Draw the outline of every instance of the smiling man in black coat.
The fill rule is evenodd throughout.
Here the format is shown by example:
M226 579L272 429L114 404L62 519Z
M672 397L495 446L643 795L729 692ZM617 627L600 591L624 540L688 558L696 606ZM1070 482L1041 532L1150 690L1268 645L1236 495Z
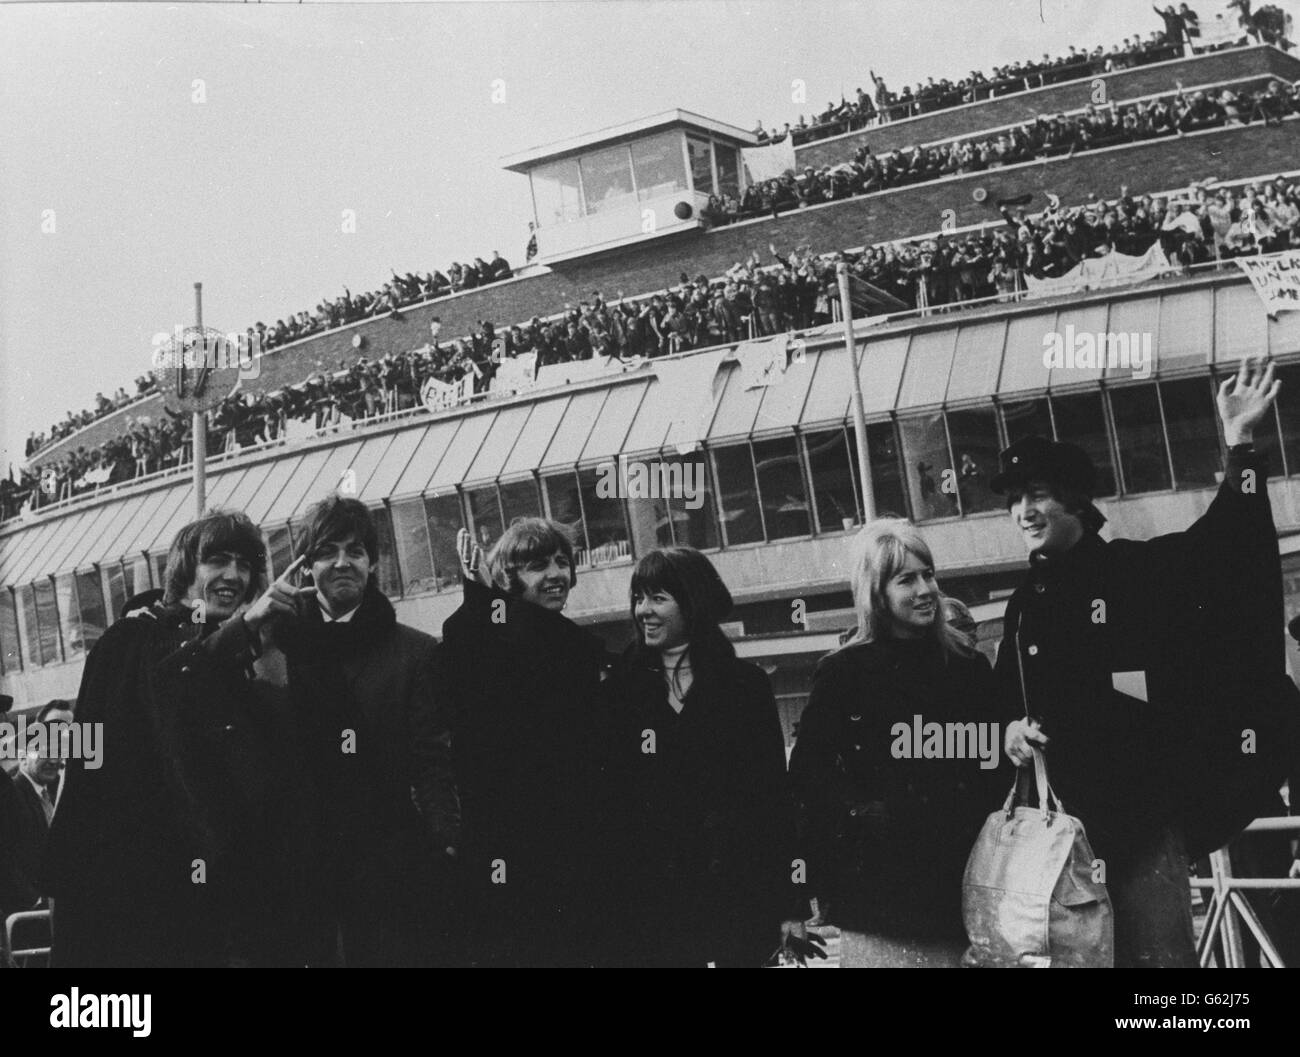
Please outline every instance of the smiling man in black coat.
M307 515L297 548L315 586L285 600L294 607L293 618L277 626L276 639L287 657L288 685L307 766L318 793L311 820L321 838L321 871L317 905L320 947L312 954L313 963L331 964L339 937L346 966L411 966L454 963L459 956L454 936L457 849L461 810L452 768L449 717L445 699L434 681L437 645L431 636L397 622L394 608L377 586L378 533L371 515L359 500L332 496L314 505ZM250 610L250 623L262 617Z
M167 558L165 600L110 626L87 658L75 712L79 722L104 724L98 768L70 759L46 851L47 889L54 899L54 963L61 967L212 967L257 964L303 964L295 893L303 881L304 857L295 841L298 786L283 700L254 674L257 643L240 616L265 583L261 533L242 513L212 512L180 529Z
M1052 782L1067 810L1085 824L1114 904L1116 966L1195 966L1187 862L1226 842L1269 802L1295 729L1296 689L1284 672L1281 565L1267 491L1267 466L1252 444L1254 427L1269 410L1278 390L1271 368L1248 371L1244 362L1239 373L1220 384L1217 401L1228 453L1223 482L1206 512L1188 530L1145 541L1103 541L1097 533L1105 519L1091 503L1096 473L1087 455L1075 446L1031 436L1002 452L1002 472L991 484L1002 494L1030 553L1030 571L1008 604L997 669L1006 724L1006 752L1020 767L1030 762L1032 745L1044 748Z
M573 547L559 524L535 518L518 519L489 552L486 568L488 583L478 582L478 561L471 558L463 531L460 546L467 573L464 604L444 623L440 681L454 704L455 756L464 809L464 869L472 923L472 961L483 966L568 966L601 964L611 957L613 885L610 787L607 779L610 730L600 694L602 677L610 661L600 639L561 613L576 578Z

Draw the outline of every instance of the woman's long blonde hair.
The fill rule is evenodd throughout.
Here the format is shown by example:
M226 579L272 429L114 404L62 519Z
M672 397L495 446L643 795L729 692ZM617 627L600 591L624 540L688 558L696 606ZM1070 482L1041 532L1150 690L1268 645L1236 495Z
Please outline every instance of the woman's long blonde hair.
M857 628L844 646L892 638L891 616L884 589L903 567L909 553L934 569L933 554L918 530L903 518L878 518L865 525L852 543L852 568L850 580L857 619ZM975 651L968 635L949 625L940 596L936 601L936 615L931 631L946 655L971 656Z

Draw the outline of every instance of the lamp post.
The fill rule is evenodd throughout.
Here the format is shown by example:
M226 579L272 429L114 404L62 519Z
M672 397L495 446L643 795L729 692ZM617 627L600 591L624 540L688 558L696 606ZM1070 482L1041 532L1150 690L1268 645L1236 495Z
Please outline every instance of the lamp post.
M192 415L193 480L196 505L196 517L201 517L206 506L206 412L197 408ZM195 326L198 333L202 335L202 282L195 282Z
M855 444L860 478L862 483L864 519L869 522L876 517L874 492L870 469L866 430L864 403L853 331L852 308L850 295L848 266L846 262L841 261L836 264L836 273L839 289L845 348L851 377Z

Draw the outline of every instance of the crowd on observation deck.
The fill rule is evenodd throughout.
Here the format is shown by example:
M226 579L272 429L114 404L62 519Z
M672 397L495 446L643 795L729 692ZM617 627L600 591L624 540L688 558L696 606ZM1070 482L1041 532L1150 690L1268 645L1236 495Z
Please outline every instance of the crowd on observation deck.
M411 272L399 276L394 270L393 279L375 291L354 296L346 287L342 296L318 303L313 311L303 310L269 326L260 321L248 331L250 339L254 334L263 348L270 349L308 336L372 317L390 314L404 307L512 278L513 271L507 260L494 250L491 262L477 256L470 264L453 263L445 274L438 270L421 275Z
M1285 13L1268 4L1241 20L1238 34L1213 44L1210 32L1203 33L1199 16L1185 3L1178 8L1154 9L1165 26L1144 36L1135 35L1108 49L1100 44L1090 51L1073 46L1054 58L1045 52L1039 60L1026 60L992 68L988 74L973 70L958 80L928 77L925 82L893 91L870 69L872 91L857 87L855 99L842 98L838 105L829 100L825 109L809 118L801 114L797 123L766 129L760 119L753 131L760 143L778 142L791 135L796 146L863 128L1060 83L1182 57L1189 46L1197 53L1253 43L1269 43L1286 48L1292 45L1284 38Z
M715 226L969 172L1229 124L1259 121L1271 125L1300 110L1300 87L1277 82L1257 91L1184 92L1125 106L1091 106L1078 115L1041 115L1035 122L988 135L874 155L861 147L838 164L788 172L781 178L750 184L741 195L712 195L702 215ZM894 92L872 71L873 93L858 89L856 100L831 104L809 124L801 114L798 124L770 134L759 121L755 132L760 142L776 142L791 134L799 144L874 124L1065 81L1179 57L1187 44L1204 51L1198 15L1185 4L1157 9L1165 30L1128 38L1107 50L1099 45L1090 52L1072 45L1066 53L994 67L988 74L975 70L955 83L945 77ZM408 306L511 278L512 266L495 250L490 261L455 262L445 271L396 273L379 290L322 300L315 307L245 329L250 345L267 350L365 319L396 312ZM29 436L26 457L132 400L121 389L112 399L97 395L96 407L68 416L45 433ZM1287 47L1278 10L1267 5L1244 19L1236 45L1261 41ZM562 345L572 336L568 358L581 358L585 335L562 332L549 344ZM151 379L137 379L138 396L152 391ZM528 260L537 252L536 234L529 239Z
M101 392L96 392L95 407L75 414L69 410L63 421L56 423L50 428L48 436L44 433L30 433L25 442L25 457L30 458L48 444L62 439L104 417L156 391L155 378L150 374L135 379L136 393L133 397L122 386L109 398Z
M379 290L353 295L346 287L342 296L321 301L312 312L302 311L277 320L272 327L260 321L245 330L250 347L266 350L368 318L391 314L411 305L512 278L511 265L497 252L493 252L491 262L478 257L470 264L453 263L444 274L440 269L420 275L416 273L397 274ZM25 456L30 458L48 444L55 442L132 401L156 391L152 375L137 379L137 396L129 397L122 388L112 399L96 394L96 407L74 415L70 410L65 420L54 425L47 433L32 433L27 439Z
M427 379L453 383L472 372L476 392L485 391L500 359L536 353L538 366L593 357L651 357L818 325L832 320L836 253L815 254L804 246L765 265L756 251L722 276L680 274L678 282L655 295L607 300L599 293L553 314L505 326L482 320L472 334L376 361L362 360L271 393L236 393L211 415L210 453L278 438L290 420L321 426L415 407ZM1092 199L1066 211L1051 207L1032 218L1003 211L1009 223L976 234L882 244L848 256L855 274L912 308L935 308L987 298L1020 297L1026 277L1060 276L1087 257L1111 251L1139 255L1159 239L1176 267L1297 246L1295 186L1282 181L1251 190L1197 190L1198 201L1176 215L1163 199L1122 197L1111 204ZM965 173L1233 124L1273 125L1300 111L1300 86L1274 80L1254 86L1174 93L1133 103L1088 106L1076 114L1040 115L1035 121L1000 131L878 154L860 146L841 161L748 186L741 196L712 196L702 214L709 224L721 225ZM1184 5L1159 11L1166 31L1088 53L1072 47L1066 55L973 73L955 85L943 79L893 96L873 71L874 98L860 91L852 121L870 111L883 121L899 103L925 111L1033 85L1083 76L1084 65L1116 69L1166 58L1196 36L1197 16ZM125 433L93 449L80 447L51 466L0 482L0 515L11 517L32 497L37 505L177 465L188 459L188 420L131 420ZM302 338L513 276L510 264L496 252L441 272L396 274L377 291L323 300L313 309L246 329L249 344L268 350ZM136 396L97 394L95 406L26 439L26 457L156 390L152 375L136 379ZM1277 40L1267 8L1253 16L1263 29L1241 39ZM830 108L834 122L846 116Z
M1290 85L1275 79L1258 87L1185 92L1180 82L1169 95L1127 104L1089 105L1077 114L1039 115L1034 121L998 131L926 146L915 145L874 155L866 145L845 153L842 162L788 171L780 177L749 185L739 197L729 194L711 195L702 215L713 227L760 217L958 175L1165 137L1179 136L1207 129L1260 122L1265 126L1276 125L1289 115L1300 113L1300 84Z
M1243 186L1196 184L1177 197L1129 195L1126 185L1115 200L1096 198L1064 208L1053 196L1045 209L1030 213L1027 200L999 202L1001 219L977 231L875 245L856 252L816 253L803 245L783 255L772 245L768 263L756 251L717 278L683 273L665 291L645 297L605 299L599 291L550 318L537 317L504 328L483 321L470 336L372 360L363 359L271 393L233 393L210 415L208 451L215 453L282 438L290 420L320 428L416 407L428 378L451 383L472 372L475 392L485 392L502 359L536 354L538 366L596 357L649 358L750 338L806 329L831 322L836 298L835 264L847 259L853 275L911 307L945 312L968 304L1020 298L1026 278L1059 278L1088 258L1113 252L1140 257L1159 241L1173 269L1300 247L1300 182L1280 177ZM91 450L80 448L40 475L25 470L20 481L0 480L0 513L11 518L33 495L37 506L181 464L188 459L189 418L168 415L155 422L129 421L127 432Z

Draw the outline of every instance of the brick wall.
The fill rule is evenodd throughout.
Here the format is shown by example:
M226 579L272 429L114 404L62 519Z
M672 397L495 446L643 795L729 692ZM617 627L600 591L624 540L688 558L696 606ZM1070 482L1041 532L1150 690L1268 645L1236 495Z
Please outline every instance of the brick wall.
M864 144L877 153L1034 120L1037 116L1075 110L1094 102L1092 78L943 111L862 131L827 142L817 142L795 149L800 167L842 163ZM1243 77L1276 74L1291 82L1300 77L1300 60L1267 45L1217 53L1181 61L1104 74L1106 97L1120 102L1159 92L1174 91L1179 80L1187 87L1232 81Z

